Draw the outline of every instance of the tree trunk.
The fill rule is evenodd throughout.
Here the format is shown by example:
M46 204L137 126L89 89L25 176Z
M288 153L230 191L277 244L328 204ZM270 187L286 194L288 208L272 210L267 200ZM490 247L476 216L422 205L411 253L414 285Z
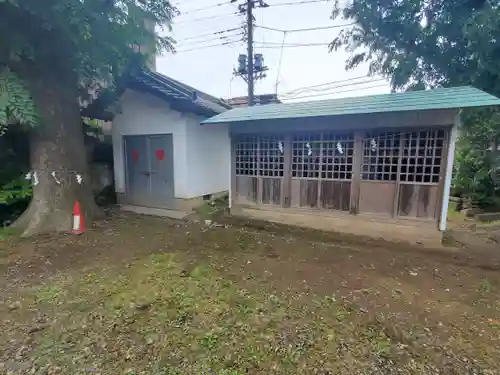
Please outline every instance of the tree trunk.
M69 232L72 227L72 212L75 201L79 201L83 210L85 222L88 226L99 211L92 194L80 114L76 81L67 80L62 77L43 75L35 76L31 74L26 74L22 77L28 85L36 105L40 120L39 125L30 131L30 153L32 173L36 173L38 184L33 186L33 198L28 208L14 225L22 231L22 236L29 236L42 233L53 232ZM76 178L77 173L83 177L83 183L79 185Z

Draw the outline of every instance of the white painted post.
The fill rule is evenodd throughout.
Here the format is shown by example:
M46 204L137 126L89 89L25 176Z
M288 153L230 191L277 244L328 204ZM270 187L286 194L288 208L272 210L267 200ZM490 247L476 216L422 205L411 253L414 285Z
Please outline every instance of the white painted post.
M443 232L446 230L451 187L453 166L454 161L455 147L460 121L460 112L456 115L455 121L450 133L449 139L447 161L444 187L443 190L443 198L442 203L441 216L439 226L439 230Z
M233 152L233 148L231 136L231 128L230 124L227 124L228 128L228 132L229 150L229 184L228 195L229 203L228 201L229 209L230 211L232 207L232 182L233 176L232 178L232 174Z

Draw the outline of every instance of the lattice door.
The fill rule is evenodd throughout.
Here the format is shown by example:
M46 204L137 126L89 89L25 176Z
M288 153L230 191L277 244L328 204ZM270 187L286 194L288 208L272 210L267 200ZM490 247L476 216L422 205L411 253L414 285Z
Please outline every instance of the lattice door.
M398 215L423 218L436 218L439 212L439 185L445 149L446 133L445 129L426 129L417 131L409 132L404 134L404 140L400 174L400 186L398 204Z
M242 135L235 138L235 150L236 198L243 203L250 203L282 205L282 185L284 170L284 143L283 136L272 135L267 136Z
M354 134L318 133L295 134L292 141L292 164L291 168L292 182L292 205L306 207L349 211L350 197L350 181L352 177L354 144Z

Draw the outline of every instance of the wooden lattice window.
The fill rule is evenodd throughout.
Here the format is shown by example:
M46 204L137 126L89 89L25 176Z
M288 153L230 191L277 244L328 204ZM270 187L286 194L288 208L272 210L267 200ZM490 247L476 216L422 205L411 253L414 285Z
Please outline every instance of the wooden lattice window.
M320 150L321 134L296 134L292 141L292 177L301 178L319 178L320 154Z
M275 136L241 136L237 138L235 148L236 163L235 167L236 171L236 175L274 177L282 177L284 168L284 148L283 137Z
M404 143L400 175L400 181L404 182L425 183L438 184L441 170L441 164L445 139L445 131L442 129L428 129L428 130L408 132L404 134Z
M399 132L370 133L363 141L363 149L362 180L387 181L397 181L398 169L398 162L400 150L400 143L401 136Z
M270 177L283 177L284 167L284 142L283 137L277 136L265 136L259 137L259 159L258 172L259 176Z
M258 158L257 153L259 144L257 136L240 136L236 141L235 146L235 150L236 164L235 162L236 175L255 176L257 175L258 167Z
M295 135L292 141L292 177L298 178L340 180L350 180L352 175L354 144L354 138L352 134L313 133L309 134L299 134Z

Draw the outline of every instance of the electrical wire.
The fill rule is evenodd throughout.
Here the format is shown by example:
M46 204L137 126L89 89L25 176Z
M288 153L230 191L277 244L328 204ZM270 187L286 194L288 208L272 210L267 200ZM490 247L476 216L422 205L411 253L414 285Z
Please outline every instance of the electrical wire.
M239 30L242 28L240 27L233 27L235 28L226 29L214 32L207 33L205 34L201 34L185 38L183 38L184 41L189 40L201 38L210 36L223 34L225 33L234 31Z
M189 10L185 12L181 12L180 16L186 15L206 10L213 9L226 5L230 5L230 3L228 2L221 2L223 3L218 3L213 5Z
M177 50L176 53L179 53L192 51L210 48L224 46L229 45L233 45L242 41L244 41L242 39L238 39L238 40L229 41L221 43L205 46L196 47L192 48L186 49Z
M270 7L279 6L289 6L307 4L314 3L318 3L322 2L323 3L327 3L327 1L325 0L302 0L304 1L292 2L279 3L273 4L269 4Z
M233 13L219 14L215 15L206 17L197 18L195 19L181 20L181 22L175 23L175 21L171 24L175 25L173 26L178 25L176 26L181 25L187 23L196 22L205 20L209 20L214 19L227 17L236 15L240 14L237 12L231 12Z
M182 0L184 1L179 1L174 4L174 6L176 6L187 3L195 1L201 1L199 0Z
M327 45L331 43L332 42L324 42L310 43L292 42L288 43L284 43L276 41L271 41L267 42L263 41L255 41L254 43L258 44L276 46L280 47L284 44L286 46L299 46L318 45Z
M231 33L215 36L211 38L199 40L193 40L186 42L180 41L180 43L176 45L179 46L184 46L188 45L189 46L202 44L208 42L223 41L226 39L233 37L243 37L242 32L236 33L232 32L234 33Z
M356 86L354 83L349 85L343 85L332 87L327 88L319 90L311 90L313 93L306 91L290 95L279 95L285 99L293 99L297 98L304 97L324 96L334 94L338 92L342 93L344 88L353 88L353 90L347 90L349 91L369 89L372 86L364 87L358 87L354 88L351 86ZM359 84L363 84L376 83L375 87L387 85L380 79L379 81L367 82L363 82ZM334 90L337 90L342 89L343 90L331 92Z
M273 49L280 48L287 48L308 47L327 46L331 43L330 42L318 43L306 43L302 44L298 43L294 44L284 44L283 46L278 43L272 44L261 42L255 42L260 44L255 47L262 48L275 48Z
M286 32L283 32L283 36L282 43L279 60L278 64L276 80L275 87L275 93L277 94L278 91L279 79L283 56L285 39L287 34Z
M386 80L382 78L378 78L365 80L370 77L363 76L355 78L337 81L316 85L303 87L281 94L283 96L291 96L300 95L306 92L311 91L315 92L328 91L334 89L340 88L360 85L370 83L381 82ZM364 81L356 82L351 82L361 78L365 79Z
M272 31L283 32L291 33L312 31L323 30L339 28L344 27L351 26L356 24L355 22L351 22L346 24L338 25L325 26L308 28L296 29L282 29L264 26L262 25L255 25L255 27Z
M386 84L378 84L374 86L364 87L359 88L359 87L346 90L342 90L328 93L317 94L297 96L290 98L283 98L283 100L292 100L305 98L320 97L342 93L355 91L362 90L385 87L388 85ZM338 89L336 88L331 88L334 89Z
M341 80L327 82L325 83L308 86L299 87L298 89L292 90L287 93L292 93L307 88L319 87L328 85L342 83L354 81L360 79L365 79L370 77L366 76L360 76L348 78Z

